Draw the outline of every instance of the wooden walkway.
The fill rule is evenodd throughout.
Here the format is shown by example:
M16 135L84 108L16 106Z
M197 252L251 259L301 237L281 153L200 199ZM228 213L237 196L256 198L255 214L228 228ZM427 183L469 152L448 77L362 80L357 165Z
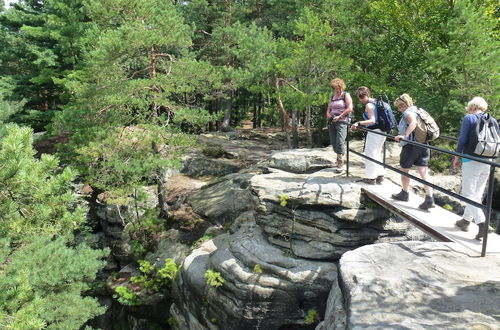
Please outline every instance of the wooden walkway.
M464 232L454 226L455 222L462 217L438 206L425 211L417 207L423 202L423 198L411 193L409 202L403 202L392 199L391 195L400 191L401 187L385 179L383 185L372 185L361 183L363 192L369 197L391 212L400 216L409 221L439 241L454 242L465 248L464 252L474 252L470 255L480 255L482 248L482 241L474 240L478 227L472 222L468 232ZM489 233L487 243L486 255L500 255L500 236L493 233Z

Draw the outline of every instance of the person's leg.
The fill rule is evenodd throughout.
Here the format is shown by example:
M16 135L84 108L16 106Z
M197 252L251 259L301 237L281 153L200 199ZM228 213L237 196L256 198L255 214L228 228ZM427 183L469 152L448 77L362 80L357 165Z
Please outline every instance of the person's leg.
M462 162L462 196L469 199L476 201L475 199L477 188L477 181L478 177L476 175L475 171L475 167L472 161ZM474 219L474 213L476 213L475 207L469 204L466 204L463 215L463 219L470 222Z
M433 191L431 187L426 185L424 185L424 189L426 193L425 199L423 203L422 203L418 206L420 209L427 210L431 208L435 207L435 204L433 196ZM426 166L417 166L417 169L420 175L420 177L426 181L430 182L430 177L428 174L428 167Z
M490 166L486 164L484 164L477 162L471 162L473 165L474 171L477 177L476 182L474 194L472 199L480 203L482 202L484 193L488 179ZM479 224L485 221L485 215L482 209L475 207L471 210L473 215L473 219L476 224Z
M410 180L410 178L406 176L402 175L401 174L401 178L402 190L406 192L409 192ZM407 174L409 173L410 169L408 168L401 168L401 171L405 172Z
M328 128L330 143L334 152L335 152L336 138L336 128L334 124L332 123L330 124L328 124Z
M380 135L370 132L368 132L366 136L365 147L364 154L367 156L376 160L382 161L382 156L381 152L383 147L383 143L385 140L385 136ZM365 177L369 179L376 179L378 175L383 175L384 171L383 166L377 164L372 161L365 159Z
M344 155L346 152L346 145L347 129L347 125L344 123L340 123L338 122L333 124L336 126L335 139L335 144L334 149L336 153L340 155Z
M426 181L431 182L430 180L430 176L428 173L428 166L417 166L417 170L421 178ZM426 193L427 196L433 196L433 191L432 187L425 185L424 184L424 189Z

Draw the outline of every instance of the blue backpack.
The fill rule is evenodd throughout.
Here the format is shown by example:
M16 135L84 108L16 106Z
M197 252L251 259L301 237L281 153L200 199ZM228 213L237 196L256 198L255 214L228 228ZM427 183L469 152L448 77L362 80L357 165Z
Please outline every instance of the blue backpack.
M397 122L390 106L388 102L384 101L382 96L379 96L375 104L376 108L376 124L369 127L372 129L380 128L383 132L388 133L395 127L397 126Z

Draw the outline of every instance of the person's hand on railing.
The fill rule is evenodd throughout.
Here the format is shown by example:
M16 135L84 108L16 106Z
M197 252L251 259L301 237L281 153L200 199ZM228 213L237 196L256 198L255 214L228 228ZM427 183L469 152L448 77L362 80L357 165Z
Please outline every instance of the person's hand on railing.
M400 142L401 139L405 139L405 136L403 135L398 135L394 137L394 139L396 142Z
M360 122L356 122L351 125L351 130L356 131L358 129L359 123Z
M452 168L455 169L459 167L461 163L461 159L459 157L455 156L452 161Z

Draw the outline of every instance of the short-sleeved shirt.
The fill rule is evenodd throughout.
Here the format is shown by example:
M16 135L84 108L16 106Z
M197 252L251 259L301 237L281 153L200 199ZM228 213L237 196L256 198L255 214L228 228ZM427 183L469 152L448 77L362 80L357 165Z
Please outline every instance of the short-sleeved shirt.
M418 114L416 112L417 108L416 106L412 106L408 108L403 112L402 117L398 125L398 129L399 135L404 135L409 125L408 123L408 119L407 119L410 114L410 113L414 113L416 117L417 118L418 118ZM413 132L408 136L407 140L414 141L415 141L414 135ZM407 142L402 140L401 139L399 143L401 147L403 147L409 143Z
M346 104L345 99L348 94L347 92L342 92L341 96L337 99L334 94L331 99L331 100L328 105L328 110L329 114L333 117L338 116L344 112L347 108ZM338 121L340 122L349 122L349 120L348 116L345 116Z

